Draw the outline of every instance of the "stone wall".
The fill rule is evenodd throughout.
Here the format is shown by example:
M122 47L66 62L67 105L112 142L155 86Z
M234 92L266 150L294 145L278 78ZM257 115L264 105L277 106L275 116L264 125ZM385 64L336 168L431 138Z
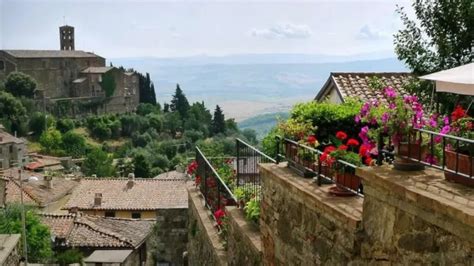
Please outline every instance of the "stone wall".
M418 264L441 265L474 265L474 189L447 182L440 171L430 170L409 173L392 170L388 167L378 167L376 168L358 170L358 174L363 177L365 194L363 218L364 233L365 237L361 247L361 260L368 262L387 262L406 265Z
M226 212L228 216L229 226L228 238L227 259L228 264L237 266L244 265L248 266L253 265L261 265L262 253L261 234L258 225L247 221L244 216L242 210L235 207L226 207Z
M227 265L226 258L226 252L217 231L214 226L214 223L211 219L208 209L204 206L204 202L197 189L193 185L188 185L189 204L188 213L189 217L188 236L188 265L192 266L194 265L198 266L205 265Z
M328 186L319 188L309 179L304 179L297 176L289 169L283 165L263 164L260 169L263 183L262 187L261 228L263 243L263 265L345 265L359 256L360 252L360 237L362 230L362 199L354 197L350 198L337 198L329 195Z
M403 265L424 264L433 265L474 265L474 191L470 188L447 182L440 171L430 170L415 172L400 172L388 167L359 168L357 174L363 178L365 197L341 198L330 196L327 186L319 187L310 180L301 178L282 165L263 164L261 168L263 187L261 229L263 236L263 265L345 265L349 263L360 265L388 264Z
M156 265L156 262L167 262L172 264L170 265L183 265L183 253L187 250L188 234L187 230L188 214L188 209L160 209L156 215L157 223L153 231L152 235L147 242L147 265Z

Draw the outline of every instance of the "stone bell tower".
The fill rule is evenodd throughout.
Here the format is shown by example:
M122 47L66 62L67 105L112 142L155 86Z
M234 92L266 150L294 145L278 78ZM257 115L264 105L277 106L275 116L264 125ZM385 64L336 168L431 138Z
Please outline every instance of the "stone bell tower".
M75 50L74 39L74 27L66 25L59 27L60 37L60 50Z

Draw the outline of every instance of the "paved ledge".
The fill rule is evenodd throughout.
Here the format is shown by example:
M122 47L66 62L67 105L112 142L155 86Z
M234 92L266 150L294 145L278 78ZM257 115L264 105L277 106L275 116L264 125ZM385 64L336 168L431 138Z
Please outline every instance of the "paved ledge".
M260 171L262 171L263 176L267 175L275 177L272 180L279 182L284 186L288 187L288 191L294 193L305 196L306 200L306 204L312 204L327 213L331 216L336 218L351 229L356 230L361 228L363 197L337 197L329 194L329 188L333 185L323 185L321 187L314 183L312 179L306 179L299 176L290 169L286 167L286 163L280 163L279 165L271 164L260 164Z
M386 195L382 200L389 201L392 197L392 204L403 208L407 211L417 215L458 236L474 241L474 189L454 183L446 181L442 172L435 169L428 169L421 171L407 172L395 170L390 166L382 166L378 167L362 168L357 169L357 174L362 177L363 181L368 186L367 194L371 193L370 187L374 187L378 190L386 191ZM406 206L408 202L413 206Z
M254 225L250 224L250 222L246 220L242 210L236 207L232 206L226 206L226 210L231 219L237 224L242 231L248 242L252 243L252 247L258 252L262 253L261 233L258 228L258 225Z

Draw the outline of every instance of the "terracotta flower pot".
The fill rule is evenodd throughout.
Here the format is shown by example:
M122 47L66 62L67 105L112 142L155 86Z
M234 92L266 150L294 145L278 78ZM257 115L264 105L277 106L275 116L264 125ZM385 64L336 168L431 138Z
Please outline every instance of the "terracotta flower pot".
M420 163L407 158L402 157L400 156L405 156L413 159L422 161L426 158L427 152L427 147L416 143L409 143L403 142L395 146L396 158L393 164L395 169L403 171L418 171L424 169L424 165Z
M445 162L446 166L449 170L456 171L456 158L458 158L458 164L457 168L458 172L466 175L470 175L470 174L474 175L474 156L471 161L470 155L461 154L461 153L457 154L455 151L445 150ZM474 176L470 178L468 177L462 176L458 174L449 172L445 172L445 178L450 181L462 184L467 186L474 187Z
M353 192L348 190L347 188L350 188L351 190L358 191L358 189L360 185L360 177L354 174L356 173L346 172L342 173L340 172L336 172L335 176L336 186L335 186L330 189L330 193L337 196L352 196L357 195Z

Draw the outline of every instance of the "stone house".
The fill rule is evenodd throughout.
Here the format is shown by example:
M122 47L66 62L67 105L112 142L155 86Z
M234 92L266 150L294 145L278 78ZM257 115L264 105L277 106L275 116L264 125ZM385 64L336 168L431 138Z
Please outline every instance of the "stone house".
M0 234L0 265L16 266L20 265L20 258L21 260L20 251L20 234Z
M7 169L13 166L13 164L22 161L27 151L26 144L24 140L16 137L6 132L4 128L0 124L0 169Z
M134 178L92 179L86 178L81 180L80 184L74 191L64 208L71 213L83 213L88 215L104 217L113 217L131 219L156 219L158 228L152 238L150 252L157 262L169 263L169 265L183 265L183 253L186 249L187 237L187 222L188 196L184 180L180 178L150 179Z
M148 242L156 222L154 219L143 220L93 216L77 214L52 214L42 213L41 218L42 222L50 228L52 236L54 248L56 251L71 249L77 249L83 253L85 265L118 265L122 266L143 265L150 265L151 260L147 257L147 253Z
M134 111L139 103L139 87L138 76L133 72L127 72L123 68L107 67L105 58L90 52L74 50L74 28L70 26L62 26L60 30L61 50L0 50L0 81L5 79L9 73L16 71L31 75L38 83L36 95L37 105L47 111L60 115L65 115L77 116L89 113L118 113ZM115 89L111 89L106 93L101 80L107 75L112 75L115 85Z
M363 101L380 100L384 99L383 93L381 90L373 89L370 85L373 80L377 79L385 85L393 87L398 93L406 94L406 90L402 87L405 85L414 77L411 73L405 72L391 73L393 72L331 72L329 78L320 90L314 100L319 102L324 101L328 101L331 103L342 103L349 98L357 98Z

